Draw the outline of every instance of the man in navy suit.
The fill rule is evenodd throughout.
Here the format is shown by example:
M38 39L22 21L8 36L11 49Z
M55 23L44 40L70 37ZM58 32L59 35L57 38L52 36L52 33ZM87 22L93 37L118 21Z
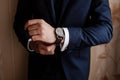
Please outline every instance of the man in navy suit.
M18 38L21 43L29 52L29 68L28 75L29 75L28 79L31 80L88 80L89 75L90 63L90 47L93 46L100 44L107 43L111 40L112 36L112 25L111 14L108 0L19 0L16 16L15 15L14 29Z

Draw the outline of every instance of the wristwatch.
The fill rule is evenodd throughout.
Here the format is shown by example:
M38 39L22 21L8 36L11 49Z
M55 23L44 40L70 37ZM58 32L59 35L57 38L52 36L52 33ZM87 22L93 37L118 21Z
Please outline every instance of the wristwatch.
M55 30L56 38L56 42L55 42L57 46L60 46L62 40L64 39L65 35L63 28L56 28Z

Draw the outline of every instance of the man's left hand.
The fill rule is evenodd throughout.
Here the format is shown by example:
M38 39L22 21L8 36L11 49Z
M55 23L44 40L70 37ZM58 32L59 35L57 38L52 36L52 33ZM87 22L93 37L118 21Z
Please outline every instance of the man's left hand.
M25 25L25 29L29 31L28 32L32 39L32 41L38 41L50 44L55 43L56 39L55 33L55 29L50 25L42 19L32 19L34 20L29 20Z
M53 55L56 47L56 45L54 44L56 40L55 31L55 29L50 25L48 23L41 19L32 19L34 20L29 20L25 25L25 30L28 30L28 32L31 37L33 43L37 43L35 42L40 43L36 46L32 45L29 45L34 48L36 48L34 50L39 53L43 55Z

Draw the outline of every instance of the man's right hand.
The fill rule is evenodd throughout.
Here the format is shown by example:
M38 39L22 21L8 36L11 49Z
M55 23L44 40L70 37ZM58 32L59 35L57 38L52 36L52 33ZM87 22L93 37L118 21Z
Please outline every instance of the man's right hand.
M47 44L42 42L36 41L31 41L30 44L30 48L34 50L36 51L34 52L40 53L42 55L54 55L55 51L54 53L56 46L55 44Z

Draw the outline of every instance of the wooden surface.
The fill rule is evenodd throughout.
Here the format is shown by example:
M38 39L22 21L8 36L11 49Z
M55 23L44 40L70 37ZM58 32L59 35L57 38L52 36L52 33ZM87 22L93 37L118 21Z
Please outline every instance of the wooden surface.
M14 16L16 7L17 0L0 0L0 80L28 80L26 79L27 73L27 52L25 52L25 51L19 43L15 35L12 27L13 23Z

